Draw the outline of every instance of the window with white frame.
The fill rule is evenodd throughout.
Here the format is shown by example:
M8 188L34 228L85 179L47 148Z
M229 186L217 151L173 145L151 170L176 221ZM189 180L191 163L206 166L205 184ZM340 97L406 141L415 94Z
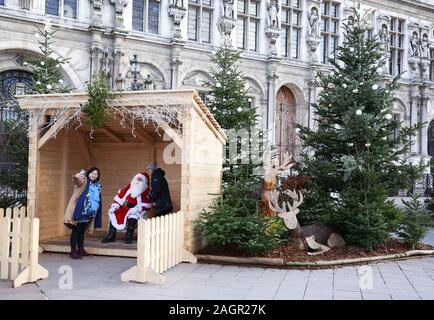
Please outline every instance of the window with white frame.
M390 38L390 50L389 69L389 74L394 75L400 74L403 70L403 65L404 41L405 37L404 30L404 19L392 18L390 22L389 34Z
M47 15L51 15L68 18L76 19L77 17L77 6L78 8L77 0L46 0L46 10L45 10Z
M213 0L189 0L188 15L188 40L195 41L203 43L210 43L211 41L212 16L214 8L213 7Z
M339 25L340 21L339 4L329 0L324 0L321 4L321 32L320 45L321 63L326 64L328 63L328 58L334 59L334 50L338 47L339 35Z
M5 5L5 0L0 0L0 5Z
M258 51L258 32L260 17L260 1L252 0L237 0L237 7L237 48L241 49L245 49L253 51Z
M149 33L157 34L159 33L160 9L160 0L133 0L132 13L132 20L133 30L141 31Z
M298 59L300 50L301 19L301 15L302 13L301 9L300 0L282 0L281 13L281 20L282 36L281 40L282 48L282 56Z

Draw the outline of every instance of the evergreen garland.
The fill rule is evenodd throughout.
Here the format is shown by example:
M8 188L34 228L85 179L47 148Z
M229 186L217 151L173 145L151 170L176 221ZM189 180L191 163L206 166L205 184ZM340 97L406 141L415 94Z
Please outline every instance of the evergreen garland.
M88 90L89 100L82 108L83 113L87 116L87 120L90 125L92 129L96 129L103 128L108 117L107 106L106 99L111 99L115 96L110 90L107 80L106 76L101 72L93 75L92 80L90 84L88 84Z

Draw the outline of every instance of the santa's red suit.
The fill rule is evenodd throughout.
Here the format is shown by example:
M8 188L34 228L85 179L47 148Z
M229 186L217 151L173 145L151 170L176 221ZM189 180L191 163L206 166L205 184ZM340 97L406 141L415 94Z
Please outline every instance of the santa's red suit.
M133 181L124 188L114 197L114 201L109 211L109 218L111 223L117 230L121 230L125 229L128 219L140 219L143 217L143 213L149 210L152 206L152 202L146 199L150 191L149 184L150 179L148 173L139 173L133 179ZM133 198L131 184L138 177L144 180L145 184L143 186L144 191L137 196Z

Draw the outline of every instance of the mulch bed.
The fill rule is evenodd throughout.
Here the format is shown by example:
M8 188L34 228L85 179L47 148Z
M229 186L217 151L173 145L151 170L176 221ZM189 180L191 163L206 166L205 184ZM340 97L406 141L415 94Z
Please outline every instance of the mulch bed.
M333 248L324 254L316 255L308 255L306 251L292 248L288 245L282 245L271 251L259 254L250 254L239 250L234 246L228 246L219 248L207 246L196 253L202 255L212 255L238 257L253 257L280 258L287 262L308 262L346 259L350 259L370 257L403 253L412 249L410 245L395 239L391 239L385 246L379 246L372 251L359 247L349 245L343 248ZM433 246L426 244L418 244L416 249L421 250L432 250Z

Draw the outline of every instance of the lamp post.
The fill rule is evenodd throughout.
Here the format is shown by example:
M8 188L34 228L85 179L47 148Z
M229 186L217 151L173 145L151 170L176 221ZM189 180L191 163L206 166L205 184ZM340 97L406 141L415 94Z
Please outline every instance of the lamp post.
M134 54L133 57L134 58L130 60L131 70L132 75L133 73L133 82L131 88L132 91L141 90L143 85L143 84L138 83L138 77L140 74L140 63L137 58L137 54Z

